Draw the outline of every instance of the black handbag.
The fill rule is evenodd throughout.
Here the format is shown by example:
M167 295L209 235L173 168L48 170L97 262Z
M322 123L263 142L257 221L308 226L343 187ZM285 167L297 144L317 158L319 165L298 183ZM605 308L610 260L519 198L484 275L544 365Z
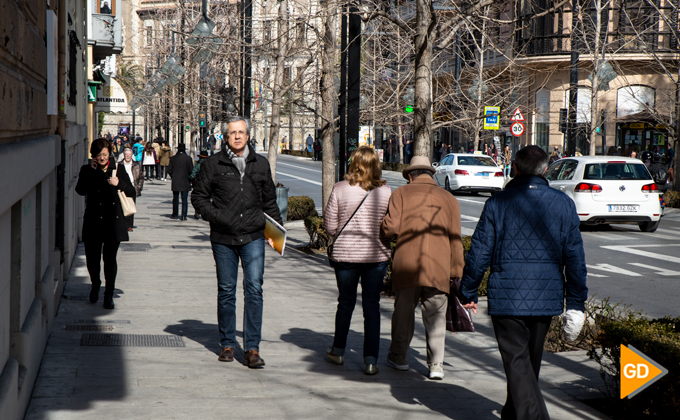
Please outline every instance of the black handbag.
M450 279L450 293L448 298L448 302L446 316L446 330L453 332L475 332L475 330L469 311L462 306L458 296L461 282L460 278Z
M332 259L332 252L334 243L354 216L362 205L370 193L370 189L364 197L361 202L344 225L333 240L333 241L327 248L327 253L330 267L335 267L336 261Z

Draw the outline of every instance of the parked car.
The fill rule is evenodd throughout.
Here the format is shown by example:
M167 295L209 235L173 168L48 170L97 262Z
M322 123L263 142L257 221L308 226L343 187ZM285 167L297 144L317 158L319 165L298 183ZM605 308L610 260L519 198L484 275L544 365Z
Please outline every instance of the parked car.
M552 164L545 173L545 177L549 182L550 186L563 192L574 200L581 223L587 225L621 223L636 223L642 232L654 232L658 227L663 211L660 204L658 187L645 165L639 159L610 156L583 156L564 158Z
M488 192L492 194L502 190L504 185L504 179L502 169L489 156L478 154L448 154L439 161L432 164L437 169L434 177L435 181L449 191L466 191L474 193L483 192Z

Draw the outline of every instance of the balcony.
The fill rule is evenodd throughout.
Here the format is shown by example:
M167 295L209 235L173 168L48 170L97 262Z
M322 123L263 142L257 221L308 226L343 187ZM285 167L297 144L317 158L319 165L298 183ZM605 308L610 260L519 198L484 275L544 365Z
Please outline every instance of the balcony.
M89 45L93 45L93 54L96 56L108 56L123 53L123 45L122 19L110 14L99 14L93 13L91 16L91 37L88 41Z

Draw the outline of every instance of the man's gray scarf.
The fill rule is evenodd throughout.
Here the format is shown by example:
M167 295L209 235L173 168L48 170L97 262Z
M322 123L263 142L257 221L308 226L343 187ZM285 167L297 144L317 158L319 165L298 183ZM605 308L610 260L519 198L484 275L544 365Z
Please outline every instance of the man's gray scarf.
M242 156L237 156L231 149L227 147L227 152L230 158L237 168L239 170L241 178L243 178L245 172L246 164L246 160L249 154L249 149L247 145Z

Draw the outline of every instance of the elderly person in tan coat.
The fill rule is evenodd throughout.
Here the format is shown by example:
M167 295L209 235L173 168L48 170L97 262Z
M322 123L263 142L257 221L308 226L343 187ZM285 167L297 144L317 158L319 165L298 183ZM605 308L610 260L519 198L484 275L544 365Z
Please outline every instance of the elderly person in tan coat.
M443 369L447 300L451 278L461 277L464 265L461 226L460 208L457 199L436 184L432 177L434 171L427 157L417 156L412 159L410 166L403 171L403 175L410 183L395 190L390 199L387 213L381 224L381 234L388 239L398 237L393 259L392 277L393 289L396 295L394 311L392 318L392 341L386 363L399 370L408 370L407 354L414 331L414 312L417 305L421 301L423 322L426 331L427 361L430 379L442 379L444 375Z

